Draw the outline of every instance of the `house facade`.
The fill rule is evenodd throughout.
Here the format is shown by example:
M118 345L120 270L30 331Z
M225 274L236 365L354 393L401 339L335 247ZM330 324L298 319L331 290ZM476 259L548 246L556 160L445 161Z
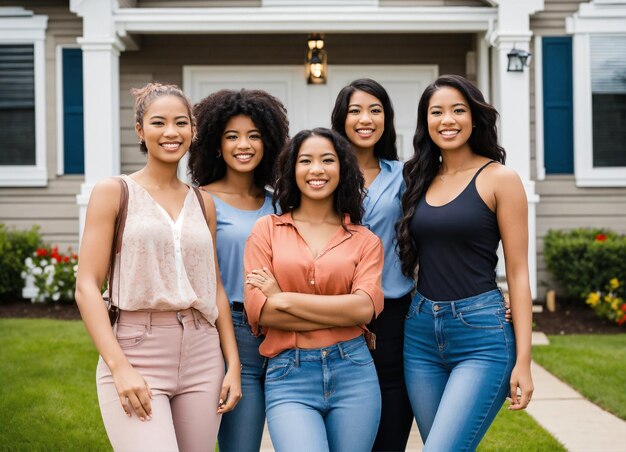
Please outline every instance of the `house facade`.
M508 153L507 163L521 175L528 198L530 242L529 257L533 295L540 298L550 283L542 256L542 238L549 229L594 226L626 231L626 0L115 0L1 0L0 5L0 112L9 137L9 145L0 150L0 222L22 229L38 223L45 241L76 248L88 198L94 183L107 176L133 172L144 164L133 128L133 100L129 89L154 81L179 84L195 102L219 88L263 88L282 99L289 112L291 131L330 124L330 112L338 89L357 77L374 77L389 90L395 109L401 157L409 158L418 99L424 87L442 73L462 74L475 82L500 113L499 138ZM328 61L327 84L307 85L303 63L309 34L323 33ZM508 55L513 48L532 53L531 64L520 72L508 72Z

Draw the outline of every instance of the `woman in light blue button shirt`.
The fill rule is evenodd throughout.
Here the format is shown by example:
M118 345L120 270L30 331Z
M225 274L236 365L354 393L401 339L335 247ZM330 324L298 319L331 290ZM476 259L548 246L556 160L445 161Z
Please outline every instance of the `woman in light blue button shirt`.
M403 163L398 160L393 108L388 94L380 84L370 79L357 79L339 91L332 114L332 128L350 141L356 153L360 168L364 176L367 195L364 201L365 214L362 222L382 240L384 248L384 264L382 283L385 296L384 310L370 327L376 334L376 350L372 350L381 388L382 402L381 420L373 450L405 450L412 423L413 416L404 380L403 361L403 342L404 320L411 301L410 295L414 285L413 281L402 274L400 262L395 247L395 224L401 217L401 196L405 188L402 175Z
M198 137L190 149L189 168L193 182L213 196L217 215L216 246L222 280L230 303L242 368L241 376L243 397L236 410L223 416L218 437L220 451L259 451L265 419L265 407L263 383L266 363L258 348L263 339L253 336L243 313L243 295L244 279L243 254L246 240L256 220L265 215L273 213L271 194L266 188L274 182L273 173L274 163L288 136L288 122L285 108L279 100L262 90L221 90L208 96L194 107Z

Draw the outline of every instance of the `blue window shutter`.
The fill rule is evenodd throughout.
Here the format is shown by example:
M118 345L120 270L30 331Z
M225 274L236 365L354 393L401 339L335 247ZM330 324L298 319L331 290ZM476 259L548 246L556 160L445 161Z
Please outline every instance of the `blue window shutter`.
M542 37L543 100L544 132L544 161L546 174L572 174L574 170L573 163L573 106L572 41L571 37Z
M84 174L83 93L82 49L65 48L62 52L63 56L63 106L64 160L64 174Z

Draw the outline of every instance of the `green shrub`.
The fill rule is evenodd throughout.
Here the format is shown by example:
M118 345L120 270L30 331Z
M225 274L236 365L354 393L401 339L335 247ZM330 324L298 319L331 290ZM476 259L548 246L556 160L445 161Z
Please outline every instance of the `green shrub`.
M38 226L34 226L29 230L23 231L8 229L4 224L0 223L0 300L6 300L10 299L21 298L21 291L24 285L21 274L25 269L25 261L26 257L31 256L41 244L41 238L38 230Z
M617 278L622 282L626 277L626 236L605 229L587 228L580 228L569 231L557 230L549 230L544 239L544 257L549 271L562 288L567 298L584 301L589 293L601 290L611 279Z

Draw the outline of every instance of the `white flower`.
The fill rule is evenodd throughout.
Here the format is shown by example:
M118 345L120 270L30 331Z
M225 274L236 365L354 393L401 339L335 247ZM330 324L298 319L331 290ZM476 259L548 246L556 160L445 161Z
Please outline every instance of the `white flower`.
M64 281L60 280L58 282L58 286L62 286L64 285Z
M40 267L34 267L32 270L32 274L35 275L41 275L43 271L42 270Z
M57 301L59 300L61 295L60 292L57 292L53 293L51 297L53 301Z
M26 267L29 269L32 269L34 265L33 266L33 261L31 257L27 257L24 262Z
M52 259L51 257L51 263L54 265L58 263L58 260L57 259L53 257Z
M47 266L48 264L47 260L44 259L40 261L40 266L43 267Z
M22 279L26 279L27 275L28 276L27 272L23 271L22 270L21 275L20 273Z
M73 271L76 273L78 270L78 265L74 265L73 267Z
M54 275L55 271L55 269L54 265L47 265L46 267L45 265L44 271L45 273Z

